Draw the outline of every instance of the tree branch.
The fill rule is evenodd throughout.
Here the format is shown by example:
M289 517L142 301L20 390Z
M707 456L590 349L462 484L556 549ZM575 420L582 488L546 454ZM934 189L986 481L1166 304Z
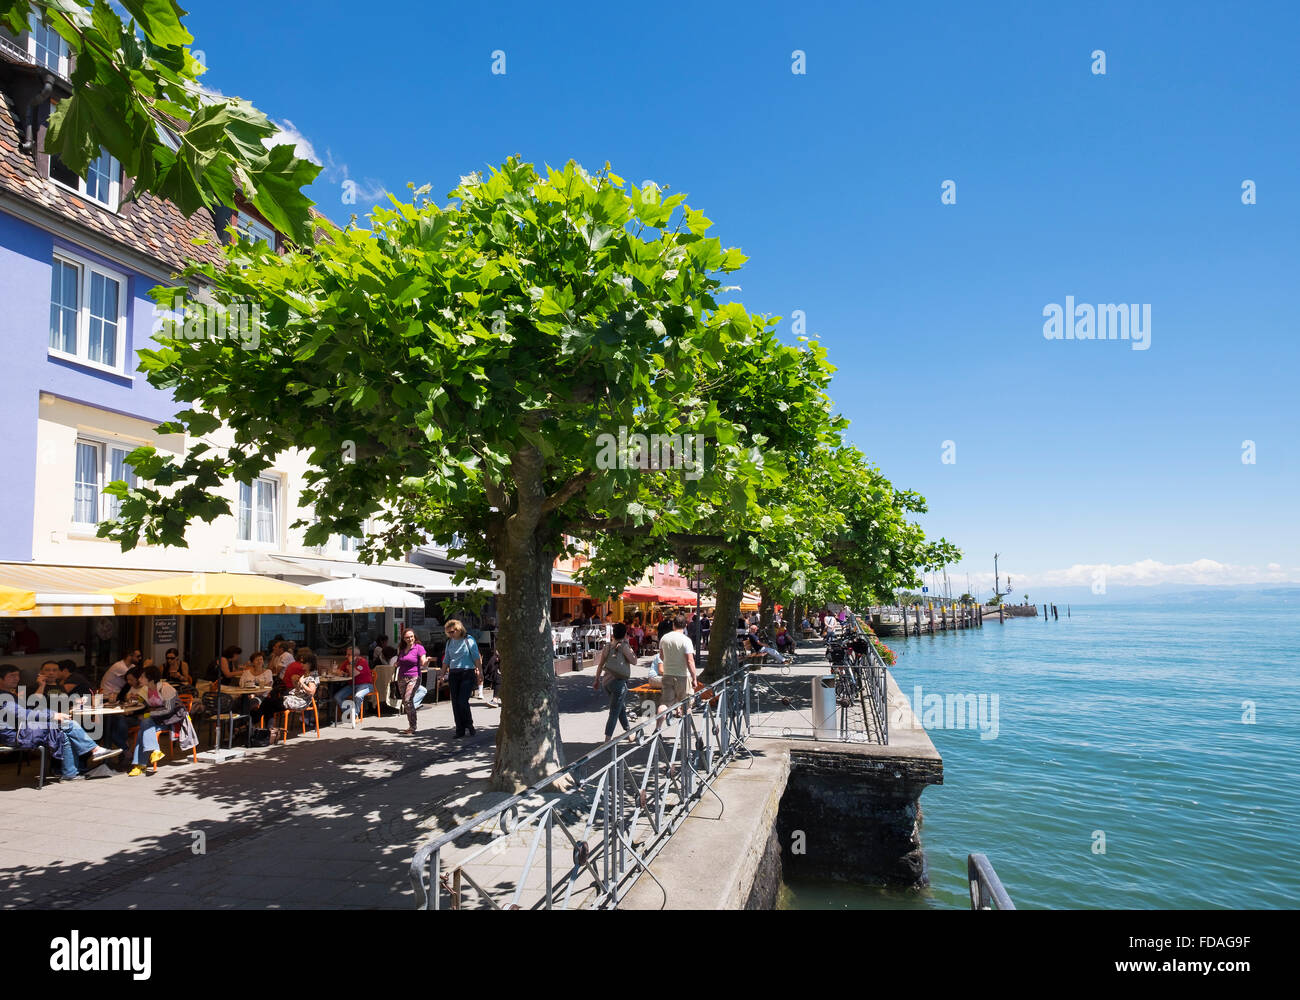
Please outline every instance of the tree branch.
M589 470L572 478L542 504L541 511L543 515L550 513L556 510L575 495L587 485L595 480L598 474L598 470Z

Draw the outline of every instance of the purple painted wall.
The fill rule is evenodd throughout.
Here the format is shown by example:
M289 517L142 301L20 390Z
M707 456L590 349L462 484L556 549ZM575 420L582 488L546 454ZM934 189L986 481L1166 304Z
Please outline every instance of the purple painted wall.
M153 302L147 295L155 283L117 262L60 239L53 234L0 210L0 331L6 387L0 398L0 466L4 471L4 486L0 494L0 560L19 561L31 560L35 488L37 422L40 392L48 392L70 400L160 423L171 418L178 409L169 393L153 388L136 369L135 349L147 345L153 325ZM57 245L127 276L126 374L117 375L48 355L48 341L52 255Z

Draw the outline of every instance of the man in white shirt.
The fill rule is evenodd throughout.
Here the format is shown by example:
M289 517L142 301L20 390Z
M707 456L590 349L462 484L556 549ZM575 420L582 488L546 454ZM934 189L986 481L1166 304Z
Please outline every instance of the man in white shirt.
M683 700L693 693L696 681L696 671L693 645L684 633L685 619L678 614L672 621L672 630L666 633L660 641L659 654L662 660L662 687L661 706L667 707ZM659 725L663 725L661 715Z
M275 665L277 675L282 676L287 668L295 661L297 644L294 640L287 640L284 651Z
M141 662L142 655L140 650L136 649L127 653L118 661L108 668L101 681L101 689L105 702L111 704L116 702L125 684L125 675L132 667Z

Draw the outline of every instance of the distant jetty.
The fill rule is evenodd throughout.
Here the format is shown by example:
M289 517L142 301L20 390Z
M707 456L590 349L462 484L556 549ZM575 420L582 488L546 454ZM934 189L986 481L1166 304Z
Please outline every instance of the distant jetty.
M972 603L938 601L904 607L874 607L870 609L870 621L873 630L881 637L918 635L948 630L983 627L985 616L990 616L1000 621L1016 617L1038 617L1038 605L1029 604L1015 605L983 605Z

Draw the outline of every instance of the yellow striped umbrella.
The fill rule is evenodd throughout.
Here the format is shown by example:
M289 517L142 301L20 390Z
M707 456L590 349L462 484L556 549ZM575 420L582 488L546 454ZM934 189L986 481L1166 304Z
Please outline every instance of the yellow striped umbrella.
M111 596L116 603L128 605L134 613L153 614L211 614L227 612L238 614L267 614L298 610L305 611L324 610L327 602L324 595L291 583L255 575L198 572L102 589L98 592Z
M35 607L35 592L0 584L0 611L25 611Z

